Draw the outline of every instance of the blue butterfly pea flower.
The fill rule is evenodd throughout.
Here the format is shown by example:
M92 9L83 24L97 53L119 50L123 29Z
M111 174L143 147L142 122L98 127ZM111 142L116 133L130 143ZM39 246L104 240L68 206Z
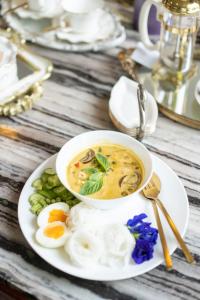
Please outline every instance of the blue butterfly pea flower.
M140 264L151 259L153 256L154 248L153 250L153 245L146 240L137 239L135 247L132 253L132 257L136 264Z
M141 221L147 217L147 215L143 213L139 215L133 217L133 219L129 219L127 223L128 228L129 227L133 227L137 225L137 224L143 222Z

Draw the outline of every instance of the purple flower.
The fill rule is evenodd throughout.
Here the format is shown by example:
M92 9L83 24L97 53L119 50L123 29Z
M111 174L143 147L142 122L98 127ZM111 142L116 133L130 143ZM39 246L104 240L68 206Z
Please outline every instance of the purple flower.
M150 243L146 240L137 239L136 241L136 245L132 253L132 257L136 264L140 264L151 259L153 256L153 251L154 251L152 243Z
M155 245L157 243L158 235L158 230L156 228L150 227L148 231L146 232L141 233L139 237L139 239L148 241L149 242L153 244L151 245Z
M148 216L145 214L141 214L137 216L132 217L134 218L129 220L128 220L127 224L128 230L132 233L136 240L136 244L132 254L132 257L137 264L139 264L143 262L152 258L153 257L154 245L156 244L158 236L158 231L156 228L150 227L151 223L142 221Z
M137 225L139 223L143 222L142 220L146 218L147 216L147 215L143 213L139 215L133 217L133 219L129 219L127 223L128 228L129 227L133 227Z

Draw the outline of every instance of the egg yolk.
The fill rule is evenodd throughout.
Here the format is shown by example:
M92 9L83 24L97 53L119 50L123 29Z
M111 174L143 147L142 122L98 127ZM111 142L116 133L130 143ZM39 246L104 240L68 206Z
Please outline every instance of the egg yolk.
M45 228L44 231L44 235L50 238L57 239L61 237L62 235L63 237L64 231L64 227L59 225L53 227L49 227L51 226Z
M63 210L55 209L51 211L50 210L48 221L48 223L51 223L57 221L65 222L67 217L67 216Z

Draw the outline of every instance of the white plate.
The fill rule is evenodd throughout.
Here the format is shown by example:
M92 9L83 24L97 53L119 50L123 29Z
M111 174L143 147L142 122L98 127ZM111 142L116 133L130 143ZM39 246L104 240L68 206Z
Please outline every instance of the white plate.
M52 23L52 20L48 18L44 18L37 20L32 19L28 18L20 18L17 14L13 13L7 14L5 17L6 21L9 25L12 28L16 31L21 34L24 39L45 47L59 50L79 52L90 51L98 51L118 46L123 43L126 38L126 34L125 29L120 23L117 19L112 13L105 11L105 21L99 33L99 39L94 40L87 43L87 41L83 42L83 38L77 37L77 35L68 34L64 34L62 31L54 30L47 32L42 32L47 28L51 27ZM2 0L2 10L5 11L9 8L9 2L5 0ZM105 39L104 33L107 32L107 26L114 28L111 33ZM112 27L110 24L111 21Z
M30 206L28 200L30 194L34 192L31 183L40 176L44 169L50 167L55 167L56 154L41 164L32 174L27 181L20 196L18 207L18 216L21 229L27 241L37 254L54 267L64 272L81 278L93 280L105 281L127 279L144 273L160 265L163 261L163 257L160 239L155 247L154 258L149 261L142 264L138 265L132 263L123 269L121 268L112 268L100 266L92 268L79 268L71 264L63 248L55 249L47 249L42 247L35 241L34 237L37 227L36 222L36 218L30 211ZM162 186L162 190L160 194L160 198L163 202L176 224L182 236L184 235L188 224L189 212L189 206L187 196L184 187L177 176L166 164L156 157L153 156L154 169L161 179ZM125 223L128 219L134 217L132 216L145 212L148 216L148 220L150 220L154 226L156 226L153 212L151 202L145 199L142 195L137 195L133 200L133 204L126 203L128 204L114 210L106 211L106 218L121 221ZM162 215L160 213L169 248L171 254L174 252L177 246L176 240Z

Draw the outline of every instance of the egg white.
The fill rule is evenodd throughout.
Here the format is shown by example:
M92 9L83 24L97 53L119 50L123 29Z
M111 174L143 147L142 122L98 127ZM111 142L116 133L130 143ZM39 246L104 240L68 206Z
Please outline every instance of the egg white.
M56 209L61 210L62 210L66 213L70 212L69 211L69 207L68 204L61 202L56 202L58 203L51 204L44 208L40 213L37 218L37 223L39 227L42 227L48 224L49 224L48 221L49 215L51 211Z
M70 233L69 229L66 227L65 223L57 221L55 222L53 222L39 228L36 233L35 237L38 243L42 246L48 248L56 248L60 247L64 245ZM51 238L47 236L44 234L44 230L48 227L53 227L55 226L61 226L64 228L64 232L62 236L57 239Z

